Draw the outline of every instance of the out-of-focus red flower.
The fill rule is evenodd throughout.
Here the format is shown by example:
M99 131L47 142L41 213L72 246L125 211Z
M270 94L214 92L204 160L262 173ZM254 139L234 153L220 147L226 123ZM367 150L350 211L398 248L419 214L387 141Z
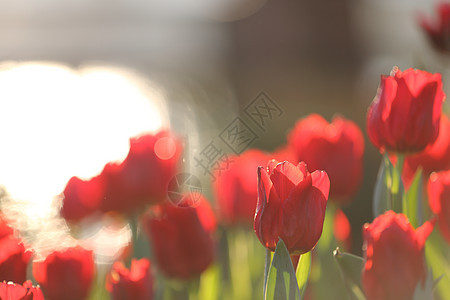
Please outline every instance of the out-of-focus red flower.
M0 280L3 281L24 282L26 279L26 272L29 261L31 257L32 253L31 251L26 251L24 246L20 239L15 238L11 236L0 239Z
M144 258L139 260L132 259L130 270L129 270L120 262L115 262L107 279L106 286L113 300L126 300L130 299L137 300L151 300L153 297L153 277L150 270L150 262L148 259Z
M227 160L232 161L229 165L227 169L222 165L225 170L215 172L216 180L213 185L219 209L219 214L223 222L229 225L242 224L252 224L254 217L257 199L257 167L266 164L270 157L257 149L251 149L243 153L239 156L229 156Z
M86 250L79 246L66 249L62 251L55 251L48 255L45 261L33 263L33 274L36 280L42 288L45 295L49 300L80 300L87 299L94 278L95 268L92 251Z
M428 184L428 197L431 210L438 216L438 222L439 228L442 234L449 244L450 242L450 170L442 171L443 172L432 173L429 179Z
M130 150L124 161L120 163L107 163L99 175L87 180L82 180L76 177L70 179L64 190L64 198L61 213L68 221L77 221L97 211L107 212L112 211L124 214L130 214L147 204L156 204L166 200L167 189L170 179L175 176L182 149L181 141L172 133L168 131L161 131L154 135L149 134L130 139Z
M187 280L198 275L206 269L213 260L214 255L213 242L211 233L215 228L215 220L213 212L206 199L202 196L194 202L199 205L195 207L179 207L168 203L157 206L151 210L152 216L145 216L143 220L143 225L149 235L155 256L158 269L162 271L167 277L174 277Z
M438 14L437 19L429 20L423 17L420 20L420 24L427 34L430 40L435 48L441 51L450 51L450 3L443 2L438 4L437 9Z
M0 283L0 299L3 300L44 300L43 294L39 287L33 287L31 281L27 281L22 285L17 284L10 282L6 283L5 281Z
M334 217L333 226L334 235L337 241L343 244L345 248L346 251L351 251L352 241L351 230L351 226L349 221L347 217L344 212L340 209L337 209Z
M266 171L263 167L258 167L258 199L254 223L254 230L261 243L267 248L274 251L279 238L283 240L290 254L302 254L311 250L316 244L322 233L326 207L329 193L330 183L327 173L323 171L317 171L309 173L305 163L301 162L296 166L286 161L281 163L271 160Z
M367 120L367 129L370 140L381 151L385 150L394 152L411 154L422 151L436 140L438 136L442 105L445 99L445 95L443 91L441 75L413 69L408 69L403 72L394 66L390 76L382 75L380 85L376 96L368 109Z
M415 289L418 284L424 284L426 276L426 270L424 252L425 241L433 229L435 222L427 222L415 231L404 214L397 214L392 211L389 211L384 214L379 216L370 224L366 224L363 229L364 246L366 262L362 275L362 283L368 300L412 300Z
M108 175L106 197L102 208L104 211L111 210L126 210L129 206L138 207L144 204L156 204L165 201L167 197L167 190L169 182L176 173L182 150L181 142L175 135L168 131L161 131L154 135L145 135L135 138L130 139L130 150L127 157L120 165L116 166L112 164L104 170Z
M330 124L322 117L316 114L312 114L307 117L298 121L288 136L288 142L291 148L297 156L296 162L303 161L307 164L309 170L313 171L318 170L323 170L327 172L331 182L330 198L335 201L341 204L348 203L353 195L359 187L362 179L363 164L364 142L362 133L358 126L353 122L340 117L335 117Z
M89 215L97 210L100 206L104 198L105 188L105 183L104 176L96 176L88 180L83 180L77 177L72 177L67 184L64 190L64 201L61 210L61 214L67 221L77 221Z
M423 171L423 178L428 178L431 173L434 172L450 169L450 120L443 114L441 118L439 134L435 142L427 147L424 151L413 155L407 156L405 160L402 178L406 188L409 187L419 166L421 166Z

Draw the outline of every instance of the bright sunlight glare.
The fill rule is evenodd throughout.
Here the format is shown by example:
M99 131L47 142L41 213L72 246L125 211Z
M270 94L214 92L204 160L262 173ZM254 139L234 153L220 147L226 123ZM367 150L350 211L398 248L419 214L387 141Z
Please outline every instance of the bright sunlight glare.
M168 125L164 98L162 93L130 72L111 67L87 67L75 70L62 65L43 63L2 63L0 69L0 182L16 205L27 203L21 211L31 219L43 219L47 216L54 214L52 204L55 197L62 192L67 181L73 176L88 178L99 173L107 162L121 160L126 156L129 148L129 138L145 132L153 132Z

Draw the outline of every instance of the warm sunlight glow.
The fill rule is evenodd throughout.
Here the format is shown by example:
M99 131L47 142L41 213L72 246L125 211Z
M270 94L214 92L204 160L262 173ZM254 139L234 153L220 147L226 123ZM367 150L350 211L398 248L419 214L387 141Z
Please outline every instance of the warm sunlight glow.
M62 191L71 176L90 177L99 173L107 161L122 160L129 150L128 138L144 132L151 132L168 125L164 100L160 92L131 73L118 68L100 67L87 67L76 70L58 64L24 63L0 63L0 185L5 187L11 198L25 202L40 203L34 209L22 211L34 217L44 217L47 213L52 199Z

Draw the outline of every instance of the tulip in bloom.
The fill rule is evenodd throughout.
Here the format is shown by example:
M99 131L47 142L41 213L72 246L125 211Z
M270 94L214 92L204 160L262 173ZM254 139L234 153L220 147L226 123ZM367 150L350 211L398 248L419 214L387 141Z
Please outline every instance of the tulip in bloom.
M431 174L428 184L428 197L431 210L438 216L438 224L440 231L449 244L450 242L450 170L446 170L448 171L444 171Z
M16 284L12 282L5 283L7 282L0 282L0 299L3 300L44 300L43 294L39 287L32 286L31 281L26 281L23 285Z
M362 133L358 126L352 121L336 116L330 124L322 117L316 114L312 114L307 117L298 121L288 136L288 143L295 154L297 158L295 162L304 161L307 165L309 170L313 171L318 170L323 170L327 172L331 182L330 198L334 201L343 204L349 202L359 187L362 179L364 146L364 141Z
M381 76L381 82L377 94L368 110L367 119L367 129L370 140L378 149L401 153L414 153L422 151L438 138L442 104L445 98L440 74L431 74L422 70L408 69L403 72L394 66L390 76Z
M402 178L407 189L410 185L418 168L421 167L423 171L423 178L428 178L431 173L450 169L450 120L444 115L441 116L440 128L438 137L434 143L430 145L422 152L406 157L403 170Z
M149 212L154 216L145 216L143 220L143 225L147 232L152 245L158 269L166 276L186 280L197 276L201 273L210 265L213 260L214 255L213 242L211 233L216 228L215 219L212 210L207 201L202 195L194 202L198 204L196 207L185 207L175 206L170 203L163 204L155 207Z
M364 245L366 262L362 274L362 283L368 300L411 300L417 285L420 284L424 285L426 277L426 269L424 253L425 241L433 229L434 222L427 222L415 231L404 214L397 214L392 211L389 211L384 214L379 216L370 224L365 225L363 231Z
M255 149L243 152L240 156L229 156L227 160L232 161L226 170L224 165L224 170L216 172L216 180L213 185L214 190L219 208L219 213L223 222L229 225L242 224L252 224L257 200L257 180L256 171L258 166L266 164L269 158L265 153Z
M26 272L29 261L31 257L32 253L31 251L26 251L24 246L20 239L18 239L12 236L8 236L0 239L0 280L3 281L24 282L26 279Z
M254 223L254 230L261 243L267 248L274 251L279 238L283 240L290 254L302 254L310 251L316 244L321 236L330 186L330 181L326 172L322 171L316 171L309 173L305 163L301 162L296 166L286 161L279 163L273 160L269 164L267 170L262 167L258 167L258 199Z
M78 246L66 249L62 251L55 251L48 255L45 261L33 263L33 274L36 280L42 288L47 299L52 300L82 300L88 297L95 273L95 269L92 251L85 250L84 248Z
M432 43L435 48L442 51L450 51L450 3L443 2L438 4L437 8L438 14L437 20L428 20L425 18L420 19L420 24L428 36L429 39Z
M115 262L108 277L106 286L113 300L126 300L130 299L137 300L151 300L153 297L153 277L150 270L150 262L148 259L144 258L139 260L132 259L130 270L129 270L120 262Z

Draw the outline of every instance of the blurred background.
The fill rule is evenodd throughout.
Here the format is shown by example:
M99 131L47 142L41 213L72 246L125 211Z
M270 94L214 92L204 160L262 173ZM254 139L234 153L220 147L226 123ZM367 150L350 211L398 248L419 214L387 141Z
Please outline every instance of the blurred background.
M93 176L107 161L125 156L128 137L143 131L169 125L188 140L184 168L201 176L201 171L195 170L192 159L238 115L248 123L257 136L250 146L272 151L286 142L286 134L298 119L313 112L319 113L330 121L333 115L340 114L358 123L365 134L365 111L375 95L381 74L388 74L395 64L401 68L420 67L433 72L445 72L443 65L448 62L432 49L418 23L419 15L433 16L435 1L337 0L298 1L280 0L163 0L143 1L42 0L26 2L0 1L0 105L2 116L8 116L0 129L0 136L5 142L0 149L0 178L7 178L1 183L13 189L14 182L30 193L19 197L33 197L38 186L47 185L51 190L41 196L58 194L70 176ZM351 221L354 233L354 253L361 254L361 225L372 219L371 204L373 188L381 157L365 136L366 142L364 183L353 202L344 209ZM261 129L245 116L244 110L263 90L281 109L282 113ZM206 183L203 187L206 195L212 195ZM45 160L40 159L42 153L50 153ZM58 149L62 143L72 145ZM78 94L80 86L87 91ZM57 186L49 177L59 180ZM108 152L112 148L119 149L114 153ZM60 163L71 159L72 164Z

